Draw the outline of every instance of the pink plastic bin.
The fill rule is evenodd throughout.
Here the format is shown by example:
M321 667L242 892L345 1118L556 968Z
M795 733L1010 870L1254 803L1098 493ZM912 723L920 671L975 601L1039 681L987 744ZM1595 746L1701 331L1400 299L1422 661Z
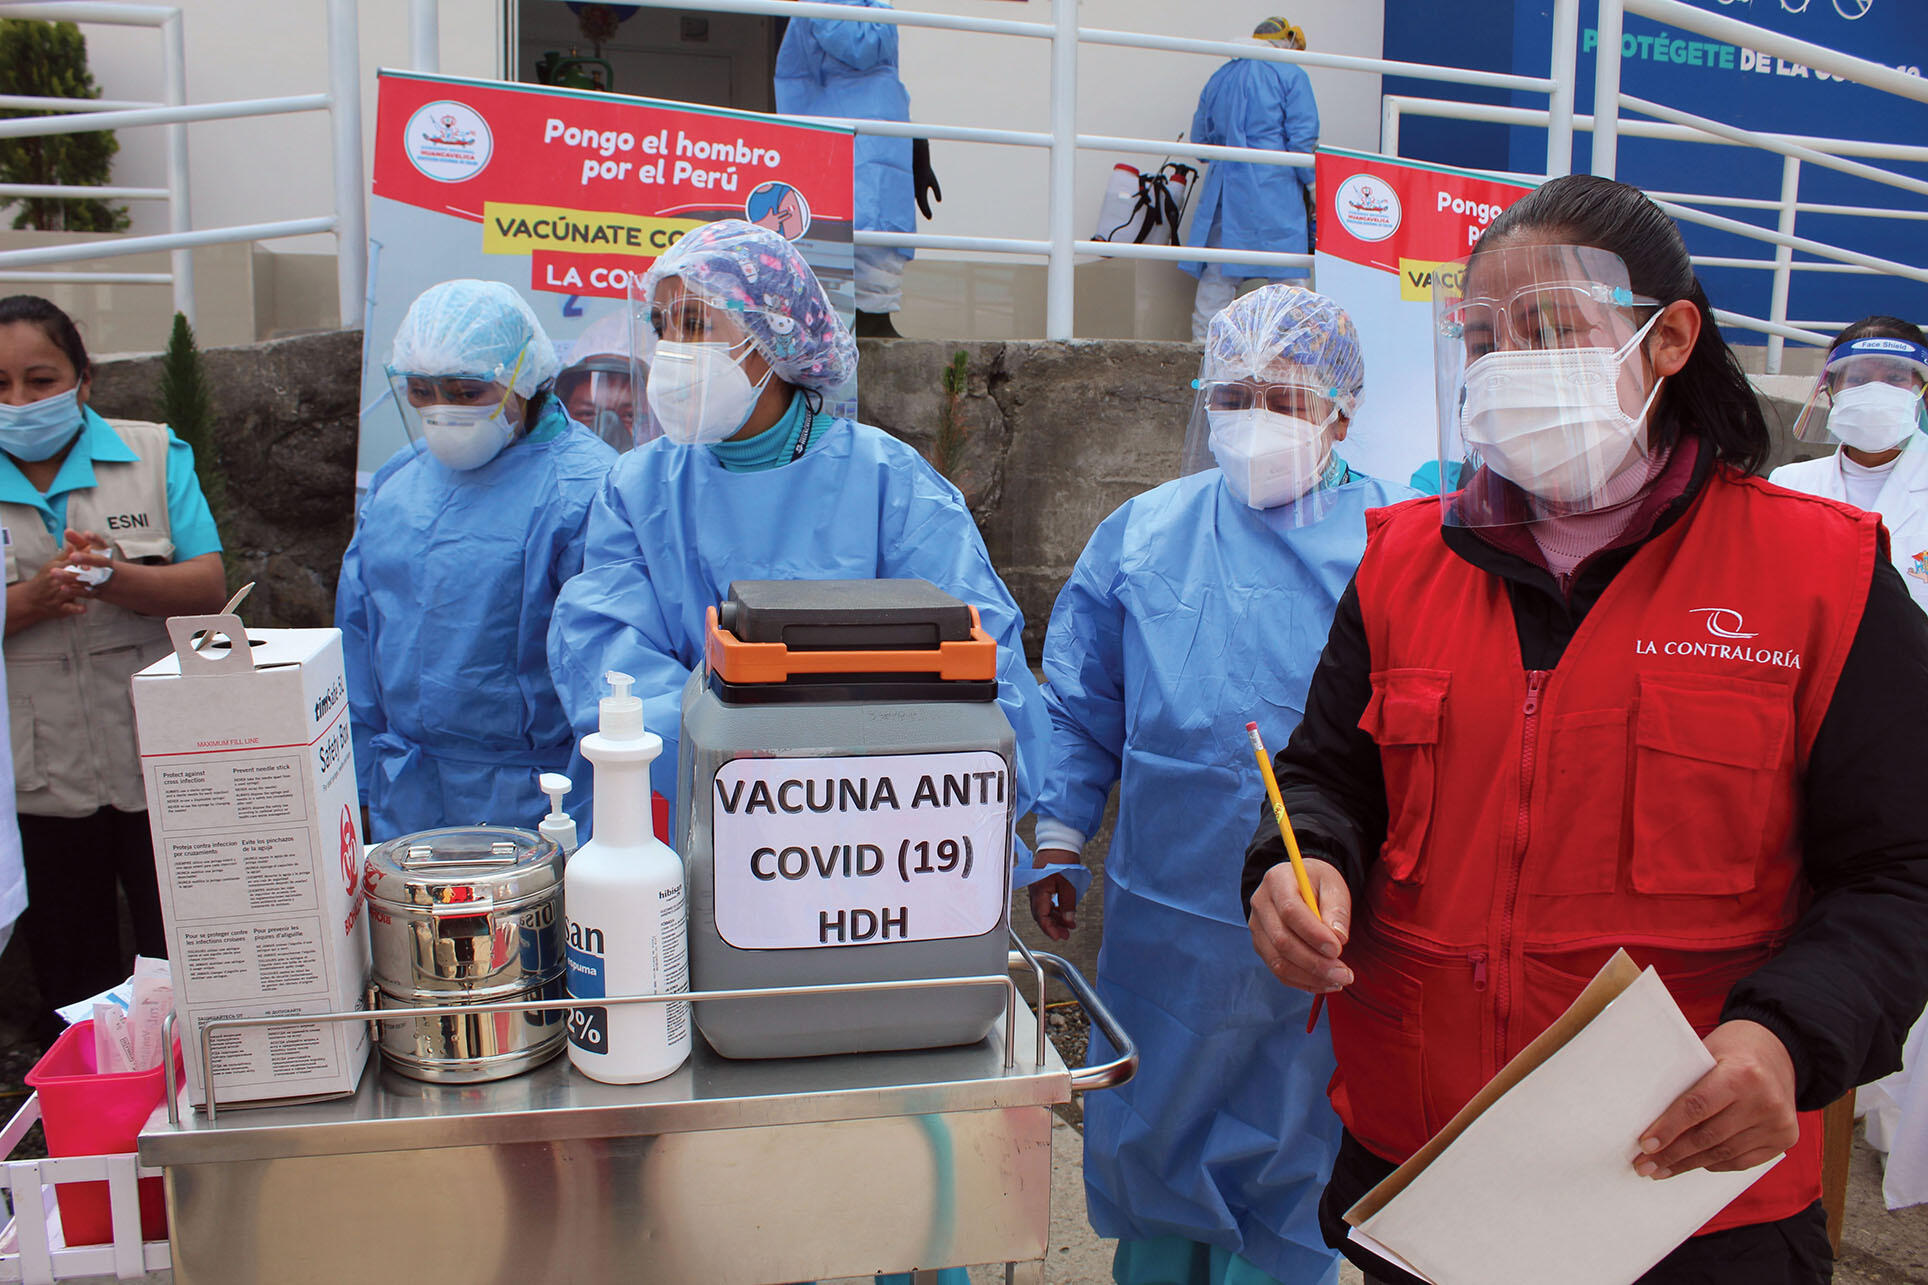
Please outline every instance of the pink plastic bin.
M24 1078L38 1094L49 1155L58 1157L135 1153L139 1132L165 1096L165 1067L131 1073L105 1074L98 1073L92 1024L91 1019L71 1025ZM59 1183L57 1195L65 1241L71 1246L107 1243L113 1238L107 1182ZM163 1240L168 1236L163 1180L149 1177L138 1182L142 1240ZM178 1073L182 1060L178 1040L172 1051Z

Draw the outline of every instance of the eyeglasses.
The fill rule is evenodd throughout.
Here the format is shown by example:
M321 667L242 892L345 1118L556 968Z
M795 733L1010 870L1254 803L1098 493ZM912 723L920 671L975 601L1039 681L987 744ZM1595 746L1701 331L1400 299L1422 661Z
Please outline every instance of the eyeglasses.
M1537 349L1585 347L1616 347L1627 337L1618 331L1631 328L1623 309L1659 307L1659 300L1634 293L1624 286L1611 286L1595 282L1552 282L1527 285L1506 298L1469 297L1450 303L1441 310L1441 334L1449 340L1463 340L1469 355L1482 355L1498 347Z
M1334 398L1336 390L1318 390L1297 384L1267 383L1241 380L1208 382L1199 386L1209 410L1234 411L1263 408L1276 414L1304 419L1316 423L1325 421L1336 408Z
M434 405L452 405L463 406L500 403L507 391L506 386L486 377L405 375L399 377L408 405L418 408Z
M675 342L724 342L733 346L746 341L748 337L740 323L723 311L692 295L687 294L667 306L651 306L647 321L655 339Z
M529 350L526 345L506 373L448 374L428 374L388 369L391 383L410 406L418 409L432 405L474 406L501 403L512 388Z

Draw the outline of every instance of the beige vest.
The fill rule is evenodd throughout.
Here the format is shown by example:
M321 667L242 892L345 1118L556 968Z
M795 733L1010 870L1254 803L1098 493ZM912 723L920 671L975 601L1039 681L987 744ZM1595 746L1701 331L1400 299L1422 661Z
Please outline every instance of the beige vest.
M18 812L29 815L82 817L106 806L137 813L146 807L131 700L131 676L172 649L164 621L91 600L84 614L43 622L4 639ZM96 486L68 495L67 526L100 534L114 544L113 556L130 561L172 561L174 551L167 499L168 429L159 424L111 419L110 424L139 458L136 462L95 462ZM8 585L32 579L59 550L61 541L47 532L40 511L28 505L0 503L0 519L6 529L5 570Z

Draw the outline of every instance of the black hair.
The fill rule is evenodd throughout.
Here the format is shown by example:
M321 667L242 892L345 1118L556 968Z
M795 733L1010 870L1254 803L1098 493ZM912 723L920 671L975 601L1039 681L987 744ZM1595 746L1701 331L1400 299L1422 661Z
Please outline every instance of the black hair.
M1921 328L1901 318L1876 314L1851 323L1837 335L1830 346L1830 353L1857 339L1875 337L1905 340L1928 348L1928 338Z
M1680 300L1692 301L1700 315L1699 336L1683 368L1665 381L1651 421L1656 445L1666 445L1682 434L1696 434L1712 448L1717 458L1745 472L1756 472L1767 459L1771 445L1768 426L1749 380L1722 335L1675 221L1637 188L1593 175L1572 175L1550 180L1502 212L1481 236L1474 255L1532 230L1558 242L1591 246L1616 254L1626 266L1631 291L1657 300L1662 307Z
M521 432L525 435L533 430L542 413L543 407L552 398L560 403L560 395L555 392L553 380L542 385L526 398L522 414Z
M76 324L62 309L43 297L22 294L0 298L0 326L24 322L38 326L51 342L61 349L71 362L79 379L85 381L92 373L92 364Z

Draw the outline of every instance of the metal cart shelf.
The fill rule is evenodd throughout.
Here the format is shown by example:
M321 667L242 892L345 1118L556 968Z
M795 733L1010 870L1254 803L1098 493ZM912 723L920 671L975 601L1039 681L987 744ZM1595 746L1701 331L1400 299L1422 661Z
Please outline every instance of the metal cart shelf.
M183 1285L346 1279L370 1285L434 1278L498 1282L696 1282L753 1285L989 1263L1035 1264L1046 1252L1052 1111L1076 1090L1120 1083L1134 1070L1137 1053L1068 962L1018 949L1012 967L1060 978L1122 1053L1104 1066L1068 1070L1015 992L996 1033L975 1046L778 1061L727 1061L698 1041L690 1062L666 1079L642 1086L601 1085L570 1070L564 1058L515 1078L474 1086L420 1083L372 1066L354 1096L310 1104L157 1117L140 1136L140 1161L165 1170L175 1277Z

